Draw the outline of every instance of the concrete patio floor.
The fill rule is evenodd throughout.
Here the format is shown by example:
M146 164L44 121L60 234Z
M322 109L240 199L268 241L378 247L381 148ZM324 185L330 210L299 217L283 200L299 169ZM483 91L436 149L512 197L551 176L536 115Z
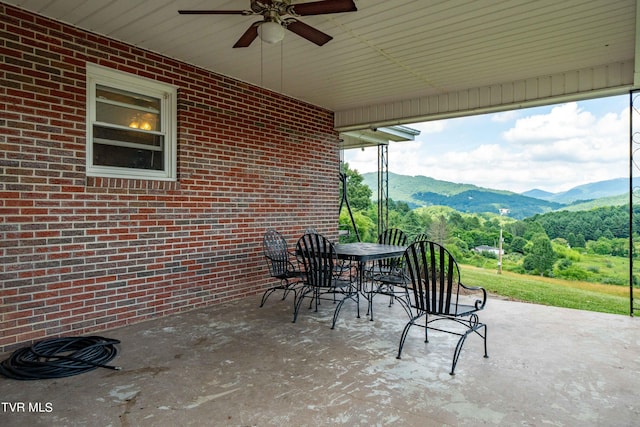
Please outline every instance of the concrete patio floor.
M488 326L489 359L483 358L481 338L473 335L467 340L454 376L448 375L456 336L433 332L427 345L422 340L423 329L412 328L400 361L395 358L399 337L407 318L398 303L389 309L383 296L376 299L376 320L355 317L355 304L346 302L335 330L329 329L333 305L324 303L318 313L304 309L295 324L291 322L291 300L281 301L276 293L259 309L259 296L96 334L120 340L120 354L111 364L122 366L120 371L102 369L58 380L18 381L0 377L1 402L25 402L26 411L12 412L4 403L0 416L0 425L7 426L353 426L468 426L489 425L512 426L640 426L640 324L636 318L541 306L491 298L480 317ZM28 403L40 405L44 412L29 412Z

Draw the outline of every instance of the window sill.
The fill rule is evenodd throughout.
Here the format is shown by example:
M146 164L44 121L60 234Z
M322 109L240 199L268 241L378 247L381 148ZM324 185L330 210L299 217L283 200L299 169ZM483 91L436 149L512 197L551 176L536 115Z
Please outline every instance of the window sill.
M86 187L101 188L127 189L134 190L140 190L154 192L158 192L175 191L180 190L180 183L177 181L157 180L137 179L124 178L104 177L86 176Z

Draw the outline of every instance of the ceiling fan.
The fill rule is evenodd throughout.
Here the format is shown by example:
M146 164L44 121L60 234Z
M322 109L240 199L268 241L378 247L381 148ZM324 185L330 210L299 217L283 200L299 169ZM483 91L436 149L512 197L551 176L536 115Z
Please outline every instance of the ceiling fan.
M270 43L278 43L284 36L284 28L320 46L326 44L332 37L300 21L295 17L357 11L353 0L323 0L305 3L291 4L291 0L250 0L250 10L178 10L179 14L205 15L210 14L233 15L262 15L264 20L253 22L232 48L248 47L259 35L263 41Z

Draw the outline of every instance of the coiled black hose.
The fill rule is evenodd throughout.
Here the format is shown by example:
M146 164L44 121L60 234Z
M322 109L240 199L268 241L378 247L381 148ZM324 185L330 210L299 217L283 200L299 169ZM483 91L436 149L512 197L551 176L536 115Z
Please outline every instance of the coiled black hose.
M118 350L115 346L121 342L117 340L95 336L87 336L85 337L66 337L40 341L29 347L25 347L17 350L7 359L0 363L0 374L10 378L20 380L29 380L59 378L71 376L90 371L100 367L111 369L121 369L118 367L110 366L106 364L117 356Z

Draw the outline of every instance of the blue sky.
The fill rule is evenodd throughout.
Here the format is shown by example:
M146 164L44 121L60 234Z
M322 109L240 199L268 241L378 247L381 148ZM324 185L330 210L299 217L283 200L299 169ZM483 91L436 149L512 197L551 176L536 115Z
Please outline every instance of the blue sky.
M629 96L611 97L460 118L410 124L406 126L422 131L415 141L389 144L389 172L414 176L421 175L452 182L471 184L494 189L522 192L536 188L551 192L561 192L582 184L629 176ZM344 151L344 161L360 173L377 171L377 147Z

